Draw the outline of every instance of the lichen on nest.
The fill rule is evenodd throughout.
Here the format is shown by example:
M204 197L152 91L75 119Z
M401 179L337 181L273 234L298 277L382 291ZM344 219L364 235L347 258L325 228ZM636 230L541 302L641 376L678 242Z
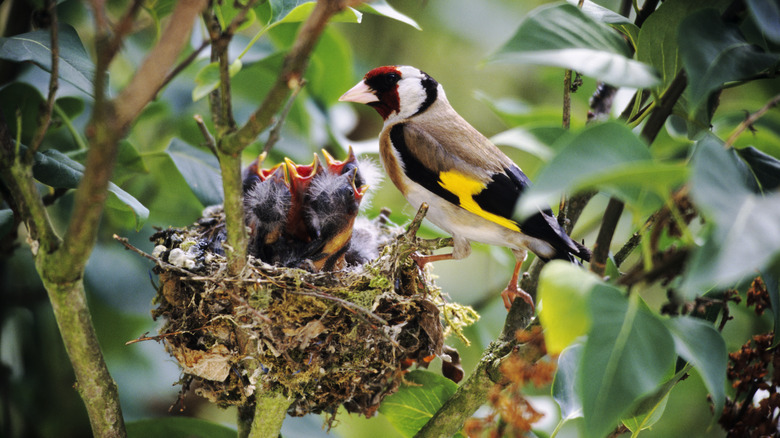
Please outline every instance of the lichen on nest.
M470 309L446 304L427 272L421 271L408 255L419 248L421 242L414 235L390 224L385 215L361 225L378 236L379 256L362 265L332 272L311 272L305 269L273 266L251 257L241 275L229 276L225 257L214 252L211 242L224 222L221 209L212 208L193 228L160 230L152 238L156 245L153 257L160 283L153 316L164 320L158 336L184 369L186 385L194 384L196 392L221 406L251 404L257 391L281 391L293 400L288 413L295 416L324 412L333 415L341 404L350 412L373 415L383 398L397 389L407 368L413 364L427 366L434 357L441 356L445 367L458 368L457 355L443 352L445 332L439 310L461 318L443 318L456 331L477 317ZM423 215L418 214L417 227Z

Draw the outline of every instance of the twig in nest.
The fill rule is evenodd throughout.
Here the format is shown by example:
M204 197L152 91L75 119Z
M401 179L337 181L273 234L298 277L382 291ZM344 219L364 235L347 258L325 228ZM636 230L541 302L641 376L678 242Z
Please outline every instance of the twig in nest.
M238 301L256 317L264 322L269 324L273 322L270 319L254 308L243 298L231 291L227 291L230 296L234 299Z
M126 342L125 345L130 345L138 342L152 340L158 341L164 338L172 336L177 335L199 331L207 329L212 327L207 325L202 327L190 330L186 330L170 332L154 336L147 336L149 332L145 332L143 335L136 339L131 340Z
M192 280L192 273L184 269L178 267L174 265L168 263L158 258L148 254L136 247L129 243L128 239L121 237L116 234L113 234L113 238L122 244L128 249L154 262L159 266L167 270L173 271L185 276L187 279Z
M318 290L315 286L309 283L303 282L302 284L309 288L315 290L311 292L307 292L290 290L285 291L297 295L310 296L328 300L335 302L347 308L353 309L371 317L383 325L388 325L388 322L364 308L356 304Z
M403 347L390 337L383 330L379 330L375 325L369 323L369 321L362 315L365 314L375 319L385 326L389 325L387 321L367 310L353 303L322 292L287 291L296 295L311 296L324 299L331 300L343 305L346 309L352 311L355 316L360 319L366 324L376 329L378 333L395 347L403 351L406 351ZM303 283L306 287L315 288L313 285L307 283ZM358 309L359 313L355 311L351 309Z
M429 208L428 204L423 202L419 208L415 216L409 225L405 234L407 237L411 238L415 237L427 212Z

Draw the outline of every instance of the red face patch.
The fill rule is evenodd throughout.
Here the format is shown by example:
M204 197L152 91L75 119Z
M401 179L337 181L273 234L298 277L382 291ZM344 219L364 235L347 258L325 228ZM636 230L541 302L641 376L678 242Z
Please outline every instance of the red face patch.
M401 81L402 75L396 66L384 66L373 69L364 76L364 83L373 90L379 101L369 103L369 105L375 108L385 120L391 113L400 111L400 101L397 86L398 81Z
M370 79L377 76L389 74L394 73L401 76L401 72L397 68L396 66L383 66L375 68L370 71L364 76L364 80L368 81Z

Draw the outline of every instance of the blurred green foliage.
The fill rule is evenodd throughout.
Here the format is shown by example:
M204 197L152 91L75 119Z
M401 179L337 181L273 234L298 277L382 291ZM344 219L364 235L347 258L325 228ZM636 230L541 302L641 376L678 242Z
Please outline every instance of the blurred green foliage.
M777 24L760 13L761 2L750 1L738 24L719 19L728 2L665 1L640 29L616 17L621 1L587 2L585 12L543 1L394 0L377 2L342 13L322 36L311 59L303 91L296 99L268 162L276 163L286 156L303 163L322 147L340 157L350 144L361 154L375 157L381 121L371 108L340 104L335 100L370 68L387 64L411 64L426 71L442 83L454 108L484 134L490 136L538 185L537 197L555 204L560 195L580 188L599 189L572 233L592 247L609 194L627 203L611 247L616 252L655 210L672 202L671 192L687 181L703 219L682 226L683 234L659 233L658 252L684 248L692 254L683 273L666 284L635 284L629 297L625 287L599 282L608 293L592 292L588 281L568 286L552 275L543 276L542 289L560 294L577 285L586 305L570 310L570 318L594 321L595 333L564 350L555 398L571 418L586 417L563 425L559 436L604 435L623 417L646 418L644 436L671 436L680 431L702 431L699 436L719 436L712 423L707 392L721 405L725 385L722 362L704 359L714 351L734 351L754 334L770 331L778 320L777 282L769 282L774 309L760 317L742 305L730 304L733 318L720 334L708 323L659 315L668 293L685 300L734 286L742 294L757 271L777 280L780 242L780 196L777 192L777 159L780 155L780 112L771 109L726 149L722 145L743 121L780 92L780 83L773 77L780 57ZM192 117L200 113L211 127L205 95L217 83L206 51L178 75L142 113L121 146L108 205L85 277L93 318L128 421L170 415L180 371L159 343L124 343L157 328L149 316L155 291L150 262L126 251L110 237L116 232L149 254L154 227L187 226L198 218L203 208L220 200L218 167ZM5 203L0 208L0 399L3 436L77 437L90 435L86 413L72 385L74 378L42 286L33 267L23 227L13 230L14 217ZM94 57L91 16L80 1L69 0L58 3L64 60L53 123L36 158L41 194L53 200L48 213L60 231L71 211L74 185L85 157L85 126L92 108L89 74ZM236 60L231 77L233 111L240 124L245 121L269 89L311 3L270 0L255 7L228 50ZM473 345L450 340L460 351L467 375L484 349L499 334L506 314L497 293L510 277L514 258L504 249L478 245L469 260L435 265L438 283L452 300L476 306L483 319L465 332ZM638 121L626 127L615 122L585 128L588 103L599 79L642 77L630 85L652 87L651 101L660 97L683 66L690 85L649 150L637 134ZM28 52L12 52L14 33L0 43L1 68L16 75L0 84L0 108L23 144L30 141L48 85L48 32L27 30ZM146 1L131 35L110 70L110 93L123 89L159 34L173 1ZM601 52L609 48L608 66L584 70L583 84L572 97L572 130L561 129L562 69L593 58L590 51L568 59L555 50L573 48ZM385 416L368 420L342 414L330 437L395 436ZM364 214L371 218L388 206L396 223L405 223L413 213L390 183L372 189L375 198ZM236 413L220 410L191 395L171 412L233 425ZM530 14L540 4L574 22L583 33L556 40L528 41L528 32L562 36L561 23ZM284 437L324 435L319 417L287 420ZM694 365L693 377L678 383L674 361L679 356ZM631 90L616 94L612 119L633 102ZM646 238L623 266L641 265L650 245ZM648 421L637 400L650 397L661 413ZM548 328L569 330L554 306L541 305L557 318L542 323ZM29 16L11 16L11 1L0 5L6 31L12 19L29 22ZM243 152L246 163L261 152L267 132ZM237 12L230 1L219 5L219 19L227 23ZM206 29L198 22L189 51L199 48ZM111 14L121 15L128 2L111 2ZM529 393L550 396L550 388L528 388ZM40 7L32 1L24 2L28 13ZM487 62L509 55L509 63ZM431 227L423 235L439 235Z

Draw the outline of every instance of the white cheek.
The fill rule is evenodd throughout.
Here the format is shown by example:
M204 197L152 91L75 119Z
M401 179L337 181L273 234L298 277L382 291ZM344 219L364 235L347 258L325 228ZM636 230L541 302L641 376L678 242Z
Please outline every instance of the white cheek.
M419 80L403 80L398 83L398 90L400 105L400 109L398 115L401 118L406 118L411 116L417 112L417 111L424 102L427 96L424 89L422 87Z

